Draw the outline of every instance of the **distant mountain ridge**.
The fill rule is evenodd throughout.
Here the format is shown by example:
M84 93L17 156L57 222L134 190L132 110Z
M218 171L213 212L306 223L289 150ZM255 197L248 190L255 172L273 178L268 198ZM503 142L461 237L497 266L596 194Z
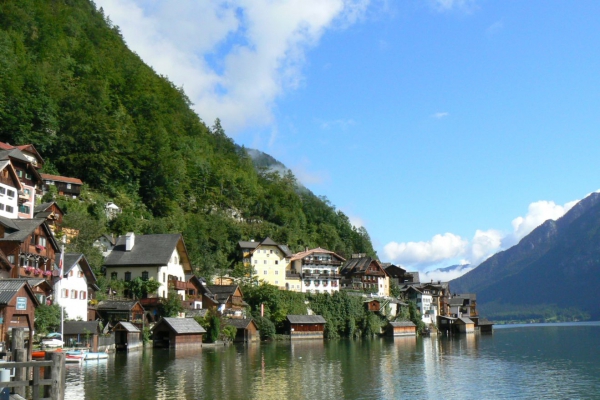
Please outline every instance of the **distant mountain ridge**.
M544 315L558 312L563 319L568 319L571 312L575 320L585 313L594 318L600 317L600 309L597 304L597 288L600 283L600 193L593 193L577 204L562 217L556 221L548 220L534 230L516 245L491 257L473 270L450 282L451 290L458 293L477 292L478 306L491 317L508 317L544 318Z

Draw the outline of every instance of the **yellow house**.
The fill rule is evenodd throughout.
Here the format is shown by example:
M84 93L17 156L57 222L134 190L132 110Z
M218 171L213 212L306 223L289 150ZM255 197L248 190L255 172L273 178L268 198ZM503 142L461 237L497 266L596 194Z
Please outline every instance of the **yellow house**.
M259 280L276 286L281 289L285 289L286 277L286 270L290 260L291 253L287 246L279 244L268 237L261 241L240 241L238 244L242 254L243 262L246 267L252 266L252 275Z

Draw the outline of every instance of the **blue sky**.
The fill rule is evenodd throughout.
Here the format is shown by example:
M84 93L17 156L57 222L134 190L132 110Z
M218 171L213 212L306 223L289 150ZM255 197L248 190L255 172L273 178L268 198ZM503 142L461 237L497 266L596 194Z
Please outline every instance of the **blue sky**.
M371 1L367 0L243 0L235 1L97 0L114 23L119 25L127 44L157 71L185 89L201 118L210 125L217 116L235 142L267 152L291 168L302 182L318 195L324 195L356 223L366 226L381 259L423 271L460 262L477 264L496 251L510 247L547 218L558 218L578 200L597 189L599 108L600 100L599 2L444 0Z

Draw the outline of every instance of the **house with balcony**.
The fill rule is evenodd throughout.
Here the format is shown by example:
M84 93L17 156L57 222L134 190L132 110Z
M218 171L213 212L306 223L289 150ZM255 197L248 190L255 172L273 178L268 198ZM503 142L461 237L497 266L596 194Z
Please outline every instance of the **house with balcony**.
M34 218L41 218L46 219L46 221L51 230L55 235L60 229L62 225L64 214L63 210L60 208L56 202L52 201L52 202L43 203L35 206L34 211Z
M334 252L319 247L294 254L290 259L290 263L286 272L286 290L296 291L305 293L309 292L314 293L328 293L332 294L340 289L340 278L339 269L346 260L342 257Z
M268 237L260 241L240 241L238 244L244 266L248 267L252 266L252 274L256 279L278 287L285 290L286 276L286 269L292 255L288 247L277 243Z
M76 178L41 173L41 178L43 183L42 186L42 193L44 194L50 191L50 187L55 186L59 195L70 197L74 199L80 195L83 183L80 179Z
M18 206L17 213L19 218L33 218L34 214L34 206L36 203L36 196L40 194L40 188L42 180L41 176L38 171L43 165L43 160L33 145L14 146L0 142L0 161L8 161L13 167L22 186L22 190L18 194Z
M99 290L96 278L87 260L83 254L79 253L68 253L64 255L63 273L62 280L59 273L55 274L54 281L54 303L64 308L69 320L79 320L86 321L88 318L88 301L94 299L96 291Z
M415 303L420 314L423 322L427 324L435 324L437 320L437 305L433 302L433 297L430 290L416 285L409 285L402 288L401 292L406 300Z
M170 289L174 290L181 299L185 299L187 286L186 274L191 274L192 270L188 254L181 234L168 234L136 235L132 232L117 238L115 246L104 261L105 274L108 279L120 279L126 281L131 281L138 277L144 280L153 279L161 283L156 293L147 294L149 298L167 298Z
M223 317L238 318L244 318L246 315L246 308L248 305L243 299L243 293L238 285L203 285L200 289L202 296L202 307L205 309L210 309L215 308Z
M19 200L18 195L23 193L23 187L14 169L9 160L0 161L0 216L11 219L14 219L18 217Z
M389 296L390 290L390 280L388 275L379 262L373 258L362 254L353 254L351 259L347 260L342 267L340 271L341 278L340 283L342 289L359 291L373 294L379 296Z
M12 265L10 277L15 278L23 277L26 278L42 278L51 282L52 273L55 264L56 254L61 252L59 246L44 219L9 219L0 217L0 250L5 256L7 261Z
M476 293L467 293L465 294L455 294L450 298L448 302L450 311L449 312L451 316L456 318L465 317L470 319L474 322L476 327L478 326L479 315L477 310Z

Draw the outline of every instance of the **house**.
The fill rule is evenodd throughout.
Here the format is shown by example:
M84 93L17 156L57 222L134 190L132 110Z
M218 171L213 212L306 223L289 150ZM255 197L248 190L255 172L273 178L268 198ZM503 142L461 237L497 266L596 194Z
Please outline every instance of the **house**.
M104 257L108 256L116 244L116 238L111 234L103 234L102 236L94 241L93 246L99 249Z
M390 282L389 277L381 265L376 259L369 257L362 253L360 254L353 254L351 259L344 264L340 271L340 275L342 276L341 283L343 289L358 290L373 293L379 296L389 296Z
M130 322L120 321L113 327L112 331L115 337L115 349L118 351L128 351L142 348L143 346L142 330Z
M108 220L111 220L117 217L122 211L122 209L112 202L109 202L105 204L105 213Z
M183 302L183 306L188 310L195 309L202 309L203 302L202 301L202 289L204 284L202 280L193 274L188 274L190 275L186 275L186 296Z
M62 280L59 275L54 278L54 302L64 308L69 320L80 320L87 321L88 317L88 301L94 298L95 291L99 290L96 278L87 260L83 254L80 253L76 254L68 253L64 255L63 273Z
M233 326L237 329L236 334L235 342L253 342L260 341L260 333L256 324L253 319L224 319L224 324Z
M471 320L468 318L464 317L460 317L455 320L455 325L457 332L470 334L475 332L475 323Z
M374 312L379 312L381 309L381 302L377 299L368 299L363 303L367 311Z
M401 292L404 296L406 300L414 302L419 310L423 322L427 324L432 324L436 323L437 317L437 309L433 301L433 296L429 289L425 289L418 285L409 285L401 288Z
M286 273L287 266L292 255L288 247L277 243L268 237L263 240L256 242L254 240L237 242L241 253L244 266L248 267L252 266L252 275L257 279L276 286L281 289L285 289Z
M333 252L319 247L294 254L290 259L290 263L286 272L286 290L317 293L328 293L332 294L339 290L339 282L340 280L339 269L346 260L339 255Z
M100 329L101 325L100 321L65 321L63 324L63 340L65 344L71 347L86 347L94 352L98 352L98 345L99 335L102 333Z
M202 335L207 331L192 318L173 318L163 317L152 329L152 337L154 347L160 347L177 348L198 346L202 346Z
M458 317L467 317L473 321L477 328L479 318L477 309L476 294L474 293L467 293L465 294L455 294L450 298L448 302L450 311L449 312L451 316Z
M10 339L10 334L13 328L24 328L28 334L29 342L29 354L31 354L32 348L34 327L35 309L39 303L30 285L23 279L9 279L5 280L0 280L0 339L8 344Z
M43 181L42 191L44 195L45 194L50 191L50 187L52 186L56 187L58 194L64 196L72 197L73 199L77 198L80 194L83 183L80 179L76 178L47 174L42 173L41 178Z
M13 219L18 217L19 198L18 195L23 193L23 187L14 169L9 160L0 161L0 216L6 218Z
M22 186L22 190L18 194L18 212L17 217L22 218L33 218L34 207L42 179L38 171L43 165L43 160L33 145L14 146L0 142L0 161L9 161L16 173Z
M320 315L287 315L287 326L290 333L291 339L323 339L326 320Z
M142 235L137 236L132 232L117 238L116 244L104 262L106 277L112 279L121 279L125 281L130 281L138 277L145 280L150 279L156 280L161 284L156 293L150 294L148 297L156 297L167 298L170 289L175 290L182 300L185 299L187 285L185 276L192 273L189 257L181 234L164 234Z
M144 324L144 317L145 311L140 302L133 300L129 301L111 300L105 300L99 302L96 307L96 311L101 317L105 325L110 324L114 326L120 321L135 323L136 325L143 326Z
M396 285L401 286L405 283L410 282L415 282L415 274L417 277L417 283L418 281L418 272L409 272L403 268L390 263L381 263L389 277L390 277L390 281L395 283Z
M34 218L44 218L54 235L59 231L63 221L64 213L61 209L56 202L52 201L35 206L34 211Z
M407 282L401 287L401 291L405 291L411 286L419 291L424 295L431 295L431 302L428 309L435 311L431 313L440 316L451 316L449 303L450 297L450 291L448 282L443 282L439 281L435 282L431 281L430 283ZM435 320L435 316L431 318Z
M55 261L56 253L60 253L60 249L45 219L38 218L32 219L9 219L0 217L0 250L12 266L11 277L15 278L22 277L30 277L43 278L50 281Z
M246 314L245 310L248 304L243 301L243 293L238 285L203 285L199 288L202 295L202 308L207 309L216 308L223 316L233 318L244 318Z
M478 324L480 331L480 333L493 333L493 322L490 321L486 319L481 319Z
M416 336L416 325L411 321L401 321L397 322L390 322L388 328L388 332L391 336L395 337L404 336Z

